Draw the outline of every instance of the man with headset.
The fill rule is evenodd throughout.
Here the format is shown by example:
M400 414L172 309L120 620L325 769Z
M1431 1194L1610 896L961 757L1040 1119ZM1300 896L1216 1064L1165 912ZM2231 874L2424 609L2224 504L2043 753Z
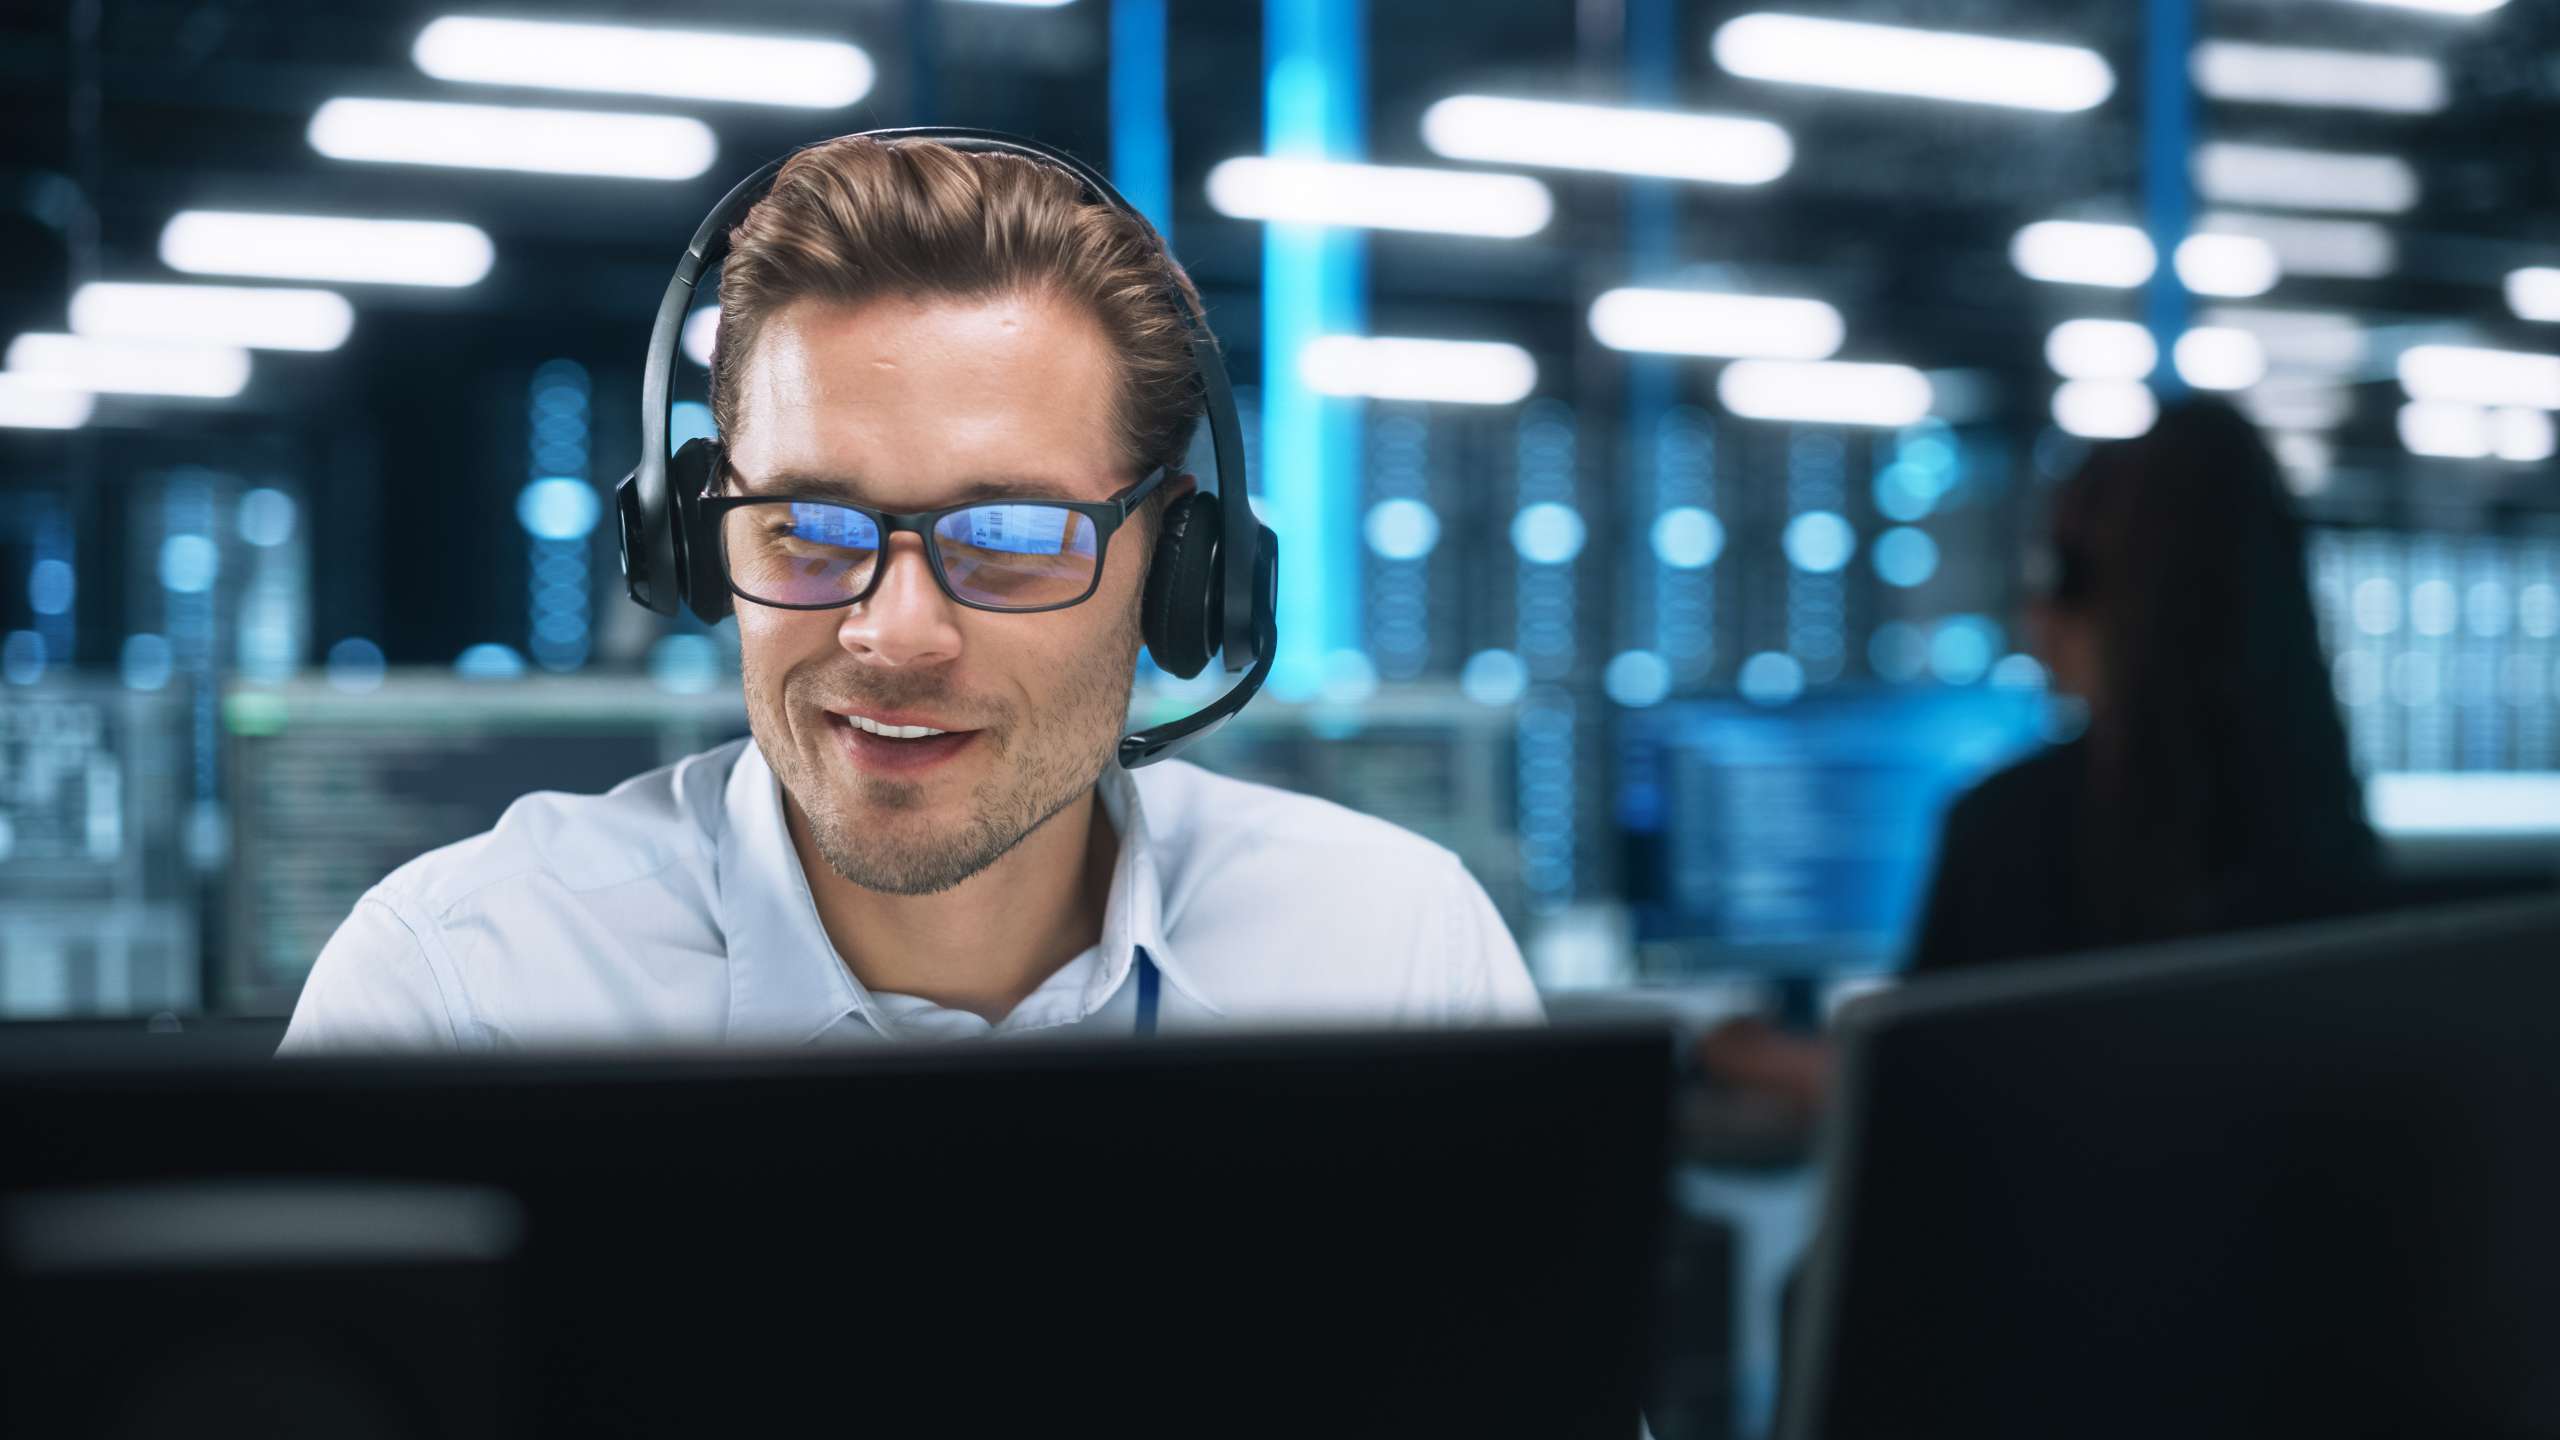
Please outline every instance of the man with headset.
M1073 157L982 131L854 135L807 148L742 183L702 225L662 305L649 361L641 464L618 494L629 589L651 609L737 616L751 736L592 796L525 796L487 833L403 865L364 897L316 962L283 1050L901 1039L1084 1029L1123 1034L1245 1023L1463 1024L1537 1017L1537 999L1504 923L1452 854L1344 808L1172 764L1139 772L1240 709L1271 665L1274 540L1241 502L1241 447L1225 376L1190 283L1149 225ZM725 255L712 400L719 437L665 453L672 356L697 280ZM1162 668L1188 678L1218 653L1246 678L1199 715L1122 736L1141 641ZM1224 496L1200 491L1182 467L1205 411Z

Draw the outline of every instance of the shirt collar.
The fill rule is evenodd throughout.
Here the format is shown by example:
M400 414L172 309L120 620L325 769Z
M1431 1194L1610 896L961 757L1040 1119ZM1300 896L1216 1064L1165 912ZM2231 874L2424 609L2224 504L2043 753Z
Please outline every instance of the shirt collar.
M743 747L726 786L716 862L720 927L725 938L729 969L729 1035L736 1040L789 1045L809 1041L851 1015L878 1035L897 1033L881 1002L856 980L825 933L788 827L778 780L752 739ZM1108 897L1098 959L1075 1006L1048 1024L1073 1023L1101 1009L1130 977L1137 948L1144 947L1170 987L1215 1016L1224 1013L1197 985L1166 941L1160 879L1139 788L1116 763L1106 769L1096 787L1120 843Z

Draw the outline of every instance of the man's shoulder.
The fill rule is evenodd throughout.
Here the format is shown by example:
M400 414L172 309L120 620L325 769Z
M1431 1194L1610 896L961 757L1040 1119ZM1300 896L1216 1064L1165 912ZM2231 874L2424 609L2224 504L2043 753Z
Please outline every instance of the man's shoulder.
M692 857L707 855L716 840L725 784L747 742L744 738L632 777L600 795L537 791L515 799L488 831L419 855L387 876L375 892L430 918L440 917L490 890L534 877L573 894L601 890L646 878Z
M1161 860L1187 871L1209 873L1225 870L1229 861L1249 862L1251 873L1267 877L1281 872L1302 880L1319 878L1344 886L1410 888L1417 879L1464 873L1455 855L1446 848L1403 827L1325 799L1217 774L1182 761L1169 761L1136 772L1150 836Z

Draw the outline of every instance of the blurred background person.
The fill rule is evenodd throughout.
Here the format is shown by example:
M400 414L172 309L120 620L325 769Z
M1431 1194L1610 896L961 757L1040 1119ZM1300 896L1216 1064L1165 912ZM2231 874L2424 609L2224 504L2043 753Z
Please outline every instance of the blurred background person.
M1953 805L1942 831L1934 880L1907 969L1919 973L2320 918L2376 904L2383 873L2313 615L2300 523L2263 440L2229 404L2201 399L2171 407L2146 436L2098 446L2056 494L2040 584L2026 611L2029 639L2057 691L2086 705L2086 731L1987 778Z
M2036 587L2026 608L2026 632L2056 691L2086 707L2084 732L1993 773L1954 802L1941 829L1933 878L1905 971L1923 974L2329 917L2385 903L2384 869L2349 753L2314 615L2300 521L2264 441L2230 404L2208 399L2173 404L2144 436L2097 445L2053 494L2048 533L2028 566ZM1812 1110L1828 1095L1832 1058L1829 1043L1745 1018L1708 1032L1700 1051L1711 1075Z

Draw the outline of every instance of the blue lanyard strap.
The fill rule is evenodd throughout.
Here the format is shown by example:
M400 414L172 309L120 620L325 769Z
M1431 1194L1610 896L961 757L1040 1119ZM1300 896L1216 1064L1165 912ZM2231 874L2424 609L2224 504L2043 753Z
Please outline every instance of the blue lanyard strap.
M1136 978L1138 987L1136 1035L1151 1036L1156 1032L1160 985L1160 972L1143 947L1137 947L1135 953Z

